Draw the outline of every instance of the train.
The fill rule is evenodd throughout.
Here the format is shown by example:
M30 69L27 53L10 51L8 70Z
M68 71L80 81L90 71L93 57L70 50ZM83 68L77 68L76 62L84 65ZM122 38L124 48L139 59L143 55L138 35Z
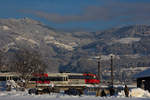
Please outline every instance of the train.
M32 82L36 82L38 84L51 84L55 85L60 84L64 85L62 84L72 85L79 84L77 85L86 84L99 84L100 82L100 81L95 74L87 73L45 73L41 74L34 74L30 81Z
M100 81L97 76L96 74L88 73L47 73L37 74L37 73L32 75L30 81L29 79L28 86L26 87L31 88L37 88L39 90L45 90L49 88L51 89L51 91L57 90L58 92L62 91L66 91L75 90L82 91L87 88L90 87L94 87L99 86L100 82ZM0 81L13 80L17 82L21 81L20 80L19 76L15 73L0 73ZM69 91L68 93L70 93Z

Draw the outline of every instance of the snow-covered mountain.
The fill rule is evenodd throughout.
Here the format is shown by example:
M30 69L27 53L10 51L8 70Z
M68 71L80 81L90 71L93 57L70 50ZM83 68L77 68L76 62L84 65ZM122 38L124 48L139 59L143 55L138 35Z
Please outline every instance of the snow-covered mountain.
M143 66L150 66L150 62L148 59L150 56L150 26L146 25L136 25L121 27L114 28L102 31L96 32L63 32L47 26L38 21L33 20L28 18L24 18L20 19L0 19L0 49L6 52L10 52L19 49L21 46L38 50L42 55L42 57L46 63L49 67L47 71L56 72L60 70L62 71L83 72L97 72L97 60L87 60L92 57L97 56L100 54L104 57L108 58L108 59L104 61L102 66L109 66L108 60L109 60L109 55L112 54L116 55L119 59L115 62L117 69L118 67Z
M60 32L52 28L48 27L41 23L37 21L27 18L23 18L21 19L0 19L0 49L5 52L8 52L12 50L12 49L15 50L19 49L21 46L29 48L37 49L38 51L42 53L42 56L45 61L49 67L49 70L54 72L58 71L59 68L57 68L61 65L63 66L64 64L69 62L68 57L64 57L66 53L71 53L78 47L86 43L83 41L86 40L88 44L90 42L90 38L89 40L86 38L82 38L82 39L72 35L71 33L64 32ZM70 56L72 55L67 55Z

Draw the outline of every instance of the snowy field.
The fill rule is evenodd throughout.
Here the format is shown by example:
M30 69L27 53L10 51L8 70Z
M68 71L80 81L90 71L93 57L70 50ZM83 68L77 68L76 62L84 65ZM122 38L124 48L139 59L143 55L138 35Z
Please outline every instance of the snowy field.
M44 96L40 97L42 96L33 97L29 96L31 97L27 96L29 97L16 97L12 96L10 97L1 97L0 100L150 100L150 98L123 98L109 97L105 98L99 97L86 97L88 96L82 97L54 97L56 96L52 97L42 97Z
M16 96L2 96L1 95L0 100L150 100L150 98L133 98L119 97L102 97L88 96L80 96L82 97L76 96L65 96L55 95L53 96L49 95L35 96L20 96L14 95Z
M2 91L4 92L0 92L0 100L150 100L150 93L141 89L134 89L130 91L130 96L132 97L128 97L128 98L124 96L124 92L121 92L117 95L112 97L109 96L105 97L97 97L93 95L88 95L76 96L72 96L61 94L57 94L53 93L49 95L50 94L40 95L29 95L28 92L20 92L16 91L6 92Z

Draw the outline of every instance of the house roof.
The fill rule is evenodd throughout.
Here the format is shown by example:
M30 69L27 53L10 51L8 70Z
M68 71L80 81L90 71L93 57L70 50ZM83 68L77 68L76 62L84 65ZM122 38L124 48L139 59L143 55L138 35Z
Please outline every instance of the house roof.
M146 77L150 77L150 68L148 69L147 69L141 72L134 75L133 78L141 78Z

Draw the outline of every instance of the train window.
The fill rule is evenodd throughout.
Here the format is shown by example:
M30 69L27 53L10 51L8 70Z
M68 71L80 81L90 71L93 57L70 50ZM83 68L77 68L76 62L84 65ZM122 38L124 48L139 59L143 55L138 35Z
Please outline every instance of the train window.
M14 76L11 78L15 81L20 80L20 78L15 76Z
M32 77L30 81L38 81L38 78L34 77L33 78Z
M66 81L65 78L66 77L42 77L38 78L35 77L31 78L31 81Z
M91 76L86 76L86 79L93 79L93 77Z
M6 77L0 77L0 81L6 81Z
M87 77L85 76L73 75L69 75L69 79L85 79Z
M69 75L69 79L96 79L96 76L87 76L75 75Z
M64 77L45 77L44 80L51 81L64 81Z

